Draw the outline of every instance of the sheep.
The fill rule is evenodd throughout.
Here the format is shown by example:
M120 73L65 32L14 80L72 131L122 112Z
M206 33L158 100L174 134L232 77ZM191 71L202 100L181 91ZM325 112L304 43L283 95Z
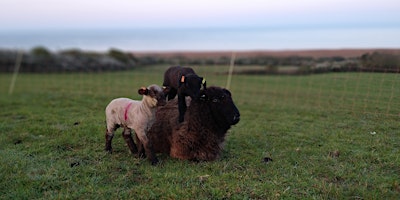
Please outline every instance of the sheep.
M172 157L184 160L199 161L212 161L218 158L222 149L226 133L231 126L237 124L240 119L240 114L232 99L230 91L219 87L210 87L205 90L200 90L200 97L191 101L185 116L185 121L180 124L177 120L179 114L176 108L178 103L176 99L169 101L164 107L159 107L156 113L156 120L148 132L147 135L153 144L154 152L168 154Z
M134 154L138 153L138 157L144 155L143 148L149 160L151 161L152 165L157 165L158 160L153 151L151 140L148 139L147 132L155 120L155 114L157 106L165 105L165 97L162 88L157 85L150 85L147 88L143 87L138 90L138 94L143 95L142 101L133 100L128 98L118 98L111 101L107 106L105 110L106 118L106 132L105 136L106 140L105 150L111 153L112 151L112 145L111 145L114 133L119 127L123 127L124 129L122 134L131 152ZM135 144L131 135L132 130L134 130L138 147Z
M164 80L163 85L165 89L164 90L166 97L170 100L174 99L176 95L178 95L178 99L179 119L178 119L180 123L184 121L184 115L186 111L187 107L185 100L185 96L189 96L193 99L197 98L202 85L204 90L206 87L206 82L204 78L197 75L192 68L176 66L167 69L164 75Z

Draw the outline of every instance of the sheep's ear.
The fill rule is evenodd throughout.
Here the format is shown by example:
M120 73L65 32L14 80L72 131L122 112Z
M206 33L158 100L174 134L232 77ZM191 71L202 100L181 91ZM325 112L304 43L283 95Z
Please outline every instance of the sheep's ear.
M230 91L224 88L223 91L229 95L230 96L232 96Z
M139 89L138 92L140 95L148 95L149 91L147 88L143 87Z

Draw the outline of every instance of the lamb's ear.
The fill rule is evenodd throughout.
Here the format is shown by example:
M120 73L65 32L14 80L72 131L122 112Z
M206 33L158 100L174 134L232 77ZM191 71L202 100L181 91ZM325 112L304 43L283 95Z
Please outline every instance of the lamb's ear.
M140 95L148 95L149 91L147 88L143 87L139 89L138 92Z
M171 88L169 87L162 86L164 87L162 88L163 90L164 95L165 94L169 93L169 92Z
M202 80L203 89L206 90L206 79L202 77L200 77Z
M186 77L183 75L182 75L179 82L179 86L180 86L185 83L185 81Z

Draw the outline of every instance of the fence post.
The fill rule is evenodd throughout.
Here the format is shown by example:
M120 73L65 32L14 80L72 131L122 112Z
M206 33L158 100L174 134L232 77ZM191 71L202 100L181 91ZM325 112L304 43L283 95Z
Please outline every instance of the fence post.
M9 89L9 94L10 96L13 92L17 76L18 75L21 63L23 54L23 51L21 50L19 50L17 54L16 62L13 75L11 81Z
M229 89L231 84L231 82L233 71L235 59L235 52L232 52L232 54L230 62L230 67L228 72L228 76L227 80L226 89Z

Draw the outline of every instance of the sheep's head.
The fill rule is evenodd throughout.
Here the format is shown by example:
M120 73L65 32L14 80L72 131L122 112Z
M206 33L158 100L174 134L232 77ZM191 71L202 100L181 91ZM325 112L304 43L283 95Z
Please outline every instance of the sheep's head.
M200 102L206 103L210 107L214 120L216 120L218 124L223 125L233 125L237 124L240 120L240 114L232 99L232 96L230 91L226 89L218 87L210 87L205 90L201 90L200 95Z
M138 90L138 93L147 97L149 97L151 106L153 107L158 106L162 106L166 104L165 97L163 90L160 86L154 84L147 87L148 88L143 87Z
M202 86L206 89L206 82L204 78L202 77L200 77L195 74L186 74L188 75L181 76L181 78L179 82L179 92L184 95L186 96L190 96L193 99L197 99L199 96L200 90Z

